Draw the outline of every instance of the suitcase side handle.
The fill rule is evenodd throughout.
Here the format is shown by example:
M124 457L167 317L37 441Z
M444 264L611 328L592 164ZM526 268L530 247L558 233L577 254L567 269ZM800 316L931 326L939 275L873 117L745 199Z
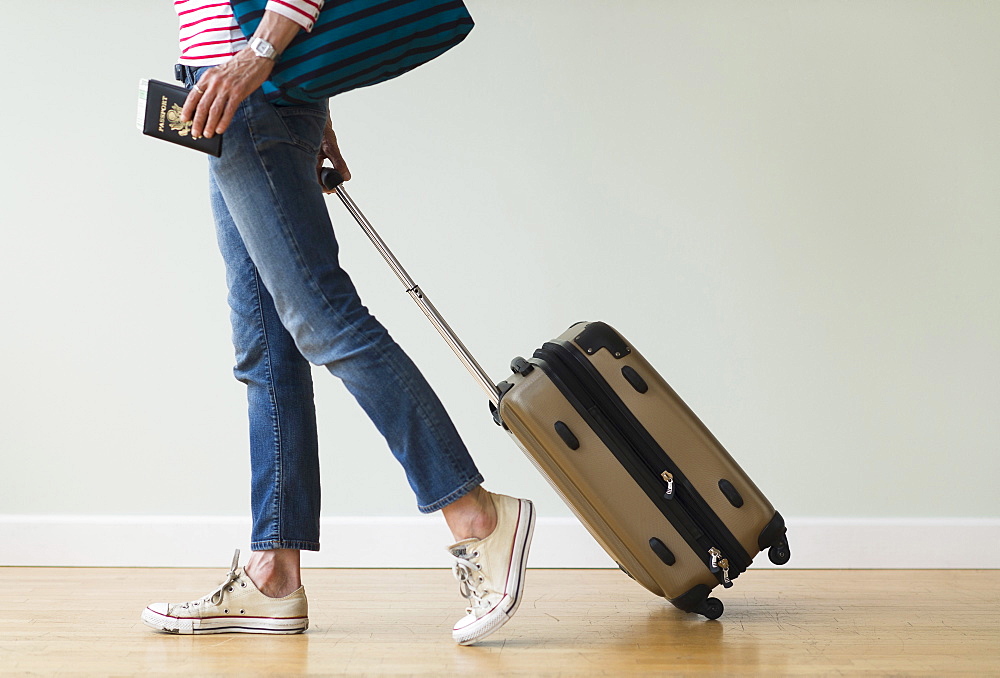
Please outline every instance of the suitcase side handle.
M474 357L407 272L351 198L343 186L344 179L336 169L327 167L322 169L320 179L323 186L330 191L334 191L388 264L411 297L462 363L487 394L493 406L498 408L500 399L500 391Z

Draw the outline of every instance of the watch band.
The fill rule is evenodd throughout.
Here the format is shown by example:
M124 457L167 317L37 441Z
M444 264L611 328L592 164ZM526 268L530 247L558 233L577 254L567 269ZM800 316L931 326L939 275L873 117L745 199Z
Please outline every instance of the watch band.
M256 36L254 36L249 39L248 45L254 52L257 56L277 61L279 54L273 45L268 41Z

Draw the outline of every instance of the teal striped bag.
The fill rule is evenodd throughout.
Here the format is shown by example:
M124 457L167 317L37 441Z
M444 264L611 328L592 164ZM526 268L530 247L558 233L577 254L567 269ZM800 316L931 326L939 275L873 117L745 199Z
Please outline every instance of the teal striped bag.
M292 105L323 100L334 95L394 78L435 58L463 40L473 28L473 19L461 0L327 0L311 32L301 31L285 50L263 89L267 100L280 105ZM230 0L234 15L243 33L248 37L252 36L263 16L267 0Z

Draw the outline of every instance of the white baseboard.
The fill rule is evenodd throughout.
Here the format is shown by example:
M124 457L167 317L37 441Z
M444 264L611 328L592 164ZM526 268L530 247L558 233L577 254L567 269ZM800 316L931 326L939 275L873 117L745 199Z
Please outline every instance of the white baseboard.
M0 515L0 566L226 567L236 547L248 552L249 520L237 517ZM1000 568L1000 518L917 518L895 519L800 518L787 520L792 557L788 568ZM407 517L333 517L322 519L322 552L303 554L303 567L447 567L451 563L444 549L451 538L440 516ZM600 568L616 566L574 518L538 518L529 566L543 568ZM773 567L763 554L756 559L756 567Z

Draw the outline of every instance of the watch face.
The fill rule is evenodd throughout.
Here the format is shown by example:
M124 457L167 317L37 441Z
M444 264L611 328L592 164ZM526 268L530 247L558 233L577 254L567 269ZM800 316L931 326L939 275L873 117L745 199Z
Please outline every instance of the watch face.
M265 58L273 58L275 51L274 46L260 38L254 38L250 43L251 49L259 56Z

